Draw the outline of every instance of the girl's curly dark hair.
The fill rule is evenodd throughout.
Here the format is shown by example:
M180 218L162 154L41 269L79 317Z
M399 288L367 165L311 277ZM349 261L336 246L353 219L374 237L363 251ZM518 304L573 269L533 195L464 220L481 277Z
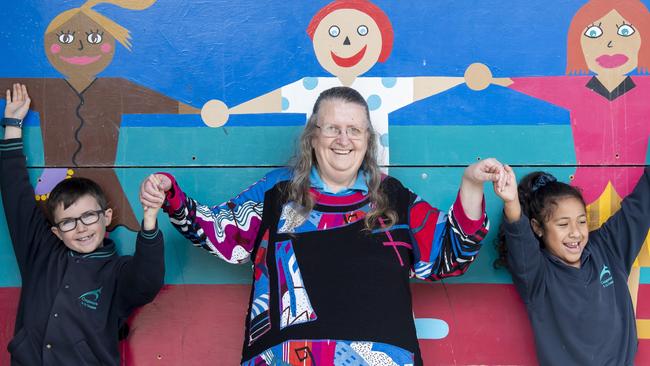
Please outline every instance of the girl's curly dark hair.
M551 216L558 201L565 198L570 197L579 200L582 204L586 206L584 199L579 189L568 184L556 180L554 176L549 173L540 171L535 171L523 177L518 185L518 195L522 210L522 214L527 216L530 220L534 219L541 223L545 223ZM507 246L505 240L505 233L502 221L499 228L495 244L498 256L493 263L494 268L508 268L507 257ZM541 237L537 237L540 247L544 247Z

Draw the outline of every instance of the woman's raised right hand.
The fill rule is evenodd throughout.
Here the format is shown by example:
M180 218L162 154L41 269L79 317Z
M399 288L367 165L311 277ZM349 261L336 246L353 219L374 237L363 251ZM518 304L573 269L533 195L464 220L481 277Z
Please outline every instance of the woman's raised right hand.
M164 203L165 197L164 192L170 191L172 184L171 179L166 175L157 173L149 176L143 181L140 188L139 197L140 201L144 207L159 207Z

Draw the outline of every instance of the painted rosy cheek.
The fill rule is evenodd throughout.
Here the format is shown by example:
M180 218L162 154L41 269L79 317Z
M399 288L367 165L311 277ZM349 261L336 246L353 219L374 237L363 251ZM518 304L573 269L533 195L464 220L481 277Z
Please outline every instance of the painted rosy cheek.
M61 46L57 44L52 44L50 48L51 53L56 54L60 52L61 50Z
M110 44L106 43L105 43L101 45L100 48L103 53L108 53L112 50L112 46Z

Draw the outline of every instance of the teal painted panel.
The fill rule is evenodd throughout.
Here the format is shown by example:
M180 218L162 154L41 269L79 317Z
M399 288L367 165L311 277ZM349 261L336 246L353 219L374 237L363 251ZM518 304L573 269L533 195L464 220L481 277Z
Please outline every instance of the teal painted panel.
M555 165L572 165L576 162L570 126L564 125L527 126L521 125L475 126L390 126L391 165L465 165L484 157L495 156L512 164ZM215 129L202 127L126 127L121 128L116 162L116 166L155 166L159 165L184 166L216 165L221 166L273 166L284 165L294 153L296 137L300 134L303 126L276 126L272 127L228 127Z
M390 129L391 164L398 165L465 165L474 162L479 158L494 157L511 164L524 165L574 165L576 161L570 125L484 125L454 126L446 125L444 126L397 126Z
M35 167L43 167L44 165L43 144L40 127L25 126L23 129L23 137L25 149L25 153L27 160L28 166Z
M646 267L641 267L640 271L640 275L639 282L642 284L650 284L650 268Z
M196 127L121 127L116 162L116 166L194 166L209 165L254 166L285 165L293 152L297 138L302 130L302 126L244 127L227 127L220 128Z

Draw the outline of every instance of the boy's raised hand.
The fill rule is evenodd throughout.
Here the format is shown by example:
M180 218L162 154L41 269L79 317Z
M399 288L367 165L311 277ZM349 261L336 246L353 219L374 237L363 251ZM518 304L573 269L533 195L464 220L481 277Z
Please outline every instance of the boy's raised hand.
M171 180L165 174L152 174L143 181L140 188L139 197L141 204L145 207L161 207L165 199L165 192L171 189Z
M152 174L147 178L143 184L148 183L150 187L149 194L151 198L145 201L141 199L142 205L143 203L144 215L143 226L145 230L152 230L155 228L155 224L158 212L165 200L165 191L161 188L162 184L158 175Z
M27 92L26 86L21 84L13 84L13 92L7 88L6 93L6 103L4 115L5 118L24 119L28 112L31 100Z

